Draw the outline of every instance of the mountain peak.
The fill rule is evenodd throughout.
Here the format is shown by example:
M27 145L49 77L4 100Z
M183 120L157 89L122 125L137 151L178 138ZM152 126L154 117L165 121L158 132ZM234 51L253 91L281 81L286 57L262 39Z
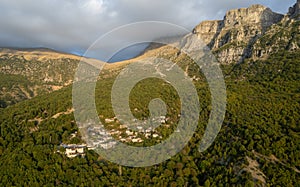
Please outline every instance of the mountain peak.
M234 9L227 12L224 18L224 22L225 26L236 26L241 25L260 24L261 24L264 30L265 28L281 20L283 16L283 15L275 13L269 8L259 4L255 4L247 8Z
M289 10L288 15L291 17L289 18L296 19L300 19L300 0L297 0L296 4L292 7L289 8Z
M215 52L218 59L221 63L228 63L239 62L246 58L251 56L251 47L256 40L262 35L274 24L278 23L283 19L284 15L273 12L270 8L264 6L262 5L256 4L247 8L243 8L231 10L226 13L223 20L211 21L204 21L194 28L193 33L198 35L205 44Z

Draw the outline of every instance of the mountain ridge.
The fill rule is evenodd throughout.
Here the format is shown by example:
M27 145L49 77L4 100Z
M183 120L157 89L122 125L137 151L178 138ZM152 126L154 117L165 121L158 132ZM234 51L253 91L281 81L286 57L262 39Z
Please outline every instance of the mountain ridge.
M230 10L226 13L223 20L206 21L202 22L194 28L193 33L197 35L214 53L219 61L224 64L239 63L247 58L251 58L256 53L253 48L261 37L273 26L279 24L285 24L295 19L296 15L300 13L298 10L299 5L299 1L296 2L292 12L285 15L279 14L274 12L269 8L262 5L253 5L247 8L243 8ZM298 44L293 47L299 49L299 45Z
M73 83L75 72L80 61L83 61L89 63L103 63L102 61L90 58L81 57L76 55L59 52L51 49L43 48L32 48L28 49L14 48L0 48L0 71L1 81L0 94L0 107L6 107L21 101L32 98L39 95L54 92L52 91L58 90Z
M291 8L286 15L275 13L269 8L262 5L253 5L247 8L234 9L226 12L223 20L204 21L199 24L193 29L192 33L182 37L171 37L171 40L179 41L188 47L193 45L192 34L197 36L201 40L208 46L221 64L239 64L246 60L263 58L284 48L290 51L297 51L300 47L300 32L300 24L296 16L300 13L300 0ZM0 97L1 103L6 103L6 100L13 100L12 104L25 99L29 99L43 93L48 93L71 84L73 80L75 71L80 60L98 60L79 56L45 48L31 48L27 49L19 48L0 48L0 72L2 76L7 76L7 81L13 78L25 80L19 85L10 85L0 88ZM122 67L139 59L149 56L158 56L173 59L171 60L181 59L181 53L164 45L152 43L143 53L135 58L124 61L114 63L107 66L111 71ZM12 95L9 90L14 90ZM1 107L6 106L11 104L5 104ZM25 85L30 84L30 86Z
M299 20L300 16L299 18L300 12L300 1L298 0L297 0L296 4L293 6L289 8L288 15L290 18L297 19Z
M18 97L26 94L33 99L22 98L8 107L0 109L0 183L4 186L126 186L289 186L299 186L300 156L299 152L300 128L298 122L300 118L299 76L300 72L299 30L300 21L285 14L282 20L268 27L262 36L258 37L250 46L251 52L239 63L240 50L245 32L244 27L252 29L251 25L240 25L234 23L224 34L229 33L229 37L240 37L240 43L229 42L223 44L213 52L222 60L221 55L235 51L235 55L219 64L224 74L227 90L227 108L225 118L218 136L208 150L200 153L198 149L199 143L203 136L210 113L211 96L205 80L199 68L181 52L169 46L159 45L152 45L140 56L134 59L108 65L101 73L95 89L95 105L100 119L108 132L115 133L114 138L121 141L127 138L126 131L115 117L111 101L111 89L118 74L124 66L140 58L161 57L178 64L192 80L197 90L202 108L199 115L199 124L196 131L186 147L173 157L163 163L144 168L134 168L117 165L104 159L92 150L85 150L86 155L82 157L68 158L64 153L61 143L82 143L81 136L72 109L72 87L73 75L79 60L67 58L41 58L36 54L27 61L21 53L0 56L0 97L4 87L4 93L15 93ZM168 111L164 125L155 130L165 139L168 135L175 132L180 112L180 97L177 101L176 91L165 82L148 79L136 85L130 96L130 110L137 119L149 118L148 101L158 97L167 103ZM62 86L60 90L31 95L32 89L35 85L41 86ZM198 44L190 40L195 34L190 33L180 40L186 47ZM145 142L133 145L150 146L158 142L154 139L141 139ZM218 33L219 21L207 29ZM252 27L255 30L246 37L250 40L254 36L256 27L262 28L259 24ZM231 28L237 28L241 35L235 34ZM266 15L274 15L268 9ZM70 84L63 85L70 79ZM143 137L138 131L138 137Z

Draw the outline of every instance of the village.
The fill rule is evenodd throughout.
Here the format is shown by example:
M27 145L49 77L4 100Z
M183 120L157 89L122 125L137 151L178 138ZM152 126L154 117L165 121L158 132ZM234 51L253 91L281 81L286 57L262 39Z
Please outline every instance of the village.
M149 127L146 129L143 128L142 124L135 127L139 130L135 131L129 129L127 125L118 125L118 129L114 128L109 131L102 127L90 125L87 129L87 134L90 140L85 144L66 144L62 143L59 147L64 149L64 152L56 151L66 155L67 157L72 158L79 156L84 157L86 153L86 150L94 150L98 148L106 149L110 149L114 147L118 142L127 143L142 143L146 139L162 139L162 136L157 133L155 129L151 127ZM168 119L164 116L159 116L161 117L151 119L160 123L165 124ZM108 118L104 120L106 125L112 125L118 120L114 117L115 118ZM71 139L77 136L77 131L71 135Z

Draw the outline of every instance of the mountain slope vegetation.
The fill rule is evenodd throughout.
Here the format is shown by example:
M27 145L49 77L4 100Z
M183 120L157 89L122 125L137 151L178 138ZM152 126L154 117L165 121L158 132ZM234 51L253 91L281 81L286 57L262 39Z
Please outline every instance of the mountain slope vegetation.
M179 154L167 161L158 165L146 168L136 168L122 167L104 160L93 151L88 151L86 157L70 159L63 155L56 153L57 147L60 143L68 141L71 134L78 130L72 113L53 118L55 114L63 112L72 107L71 98L71 86L48 95L40 96L1 110L1 140L0 159L1 183L9 185L17 185L21 184L34 185L48 184L57 185L73 185L77 184L88 185L164 185L168 184L177 185L218 185L235 184L239 186L250 185L262 186L266 185L295 186L299 181L299 167L300 163L299 152L299 117L299 61L300 53L289 53L283 52L264 60L243 63L238 67L231 67L225 66L224 70L229 72L226 79L228 91L228 107L222 129L212 146L202 154L197 151L197 145L203 134L203 126L199 128L189 143ZM104 90L110 90L115 76L111 76L98 82L97 98L102 101L98 104L98 111L106 117L111 117L109 92ZM209 110L201 111L200 124L206 123ZM163 88L152 85L146 81L143 86L155 92ZM142 103L133 97L132 107L139 107ZM201 96L209 101L209 94L202 91ZM144 91L137 89L137 97ZM147 116L147 111L140 115ZM167 129L162 129L162 133Z
M82 157L69 158L61 152L65 151L60 147L61 143L84 143L75 121L72 109L72 79L78 60L70 57L51 57L52 60L44 60L43 54L34 58L14 53L9 58L1 55L1 80L2 92L0 114L0 183L4 186L39 186L43 185L56 186L295 186L299 185L300 171L300 90L299 83L300 79L299 20L294 19L294 13L293 18L277 15L283 19L267 25L247 48L247 55L240 60L239 45L237 49L233 39L226 45L221 36L218 41L225 45L213 50L221 59L226 52L232 61L221 64L227 88L227 110L221 130L213 144L205 152L199 152L198 147L204 132L209 117L211 96L204 76L188 57L168 46L149 47L139 58L154 56L168 59L178 64L193 80L203 107L199 114L199 125L192 138L180 153L165 162L150 167L136 168L120 166L104 159L93 150L85 150L86 155ZM141 143L126 142L131 145L142 146L150 146L165 139L175 130L179 117L180 106L178 96L173 88L165 82L153 79L146 79L138 83L130 94L130 108L136 118L141 119L149 117L148 105L150 100L158 96L164 100L168 107L166 124L156 130L161 139L146 139L141 135L137 135L145 140ZM135 60L109 65L99 76L95 92L97 110L100 118L108 131L120 128L120 123L116 120L106 123L106 119L114 119L111 101L111 91L114 81L122 68ZM50 94L47 86L60 86L59 90L52 89ZM273 13L264 7L258 6L268 15ZM226 32L231 33L237 28L231 27ZM120 140L125 134L114 137ZM202 34L197 29L196 34Z

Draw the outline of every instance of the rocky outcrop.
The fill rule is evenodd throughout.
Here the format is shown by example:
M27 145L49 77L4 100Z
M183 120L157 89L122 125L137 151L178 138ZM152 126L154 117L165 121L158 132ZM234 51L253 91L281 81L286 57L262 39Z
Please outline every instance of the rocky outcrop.
M297 0L297 2L294 6L289 8L289 12L288 13L289 17L293 19L298 19L299 21L300 17L300 0Z
M224 26L224 24L223 20L217 20L213 21L204 21L198 25L194 28L193 33L199 35L205 44L206 44L210 47L212 47L212 43L210 42L214 41L217 36L220 32Z
M205 44L212 49L215 53L219 61L226 64L240 62L246 58L251 56L251 47L262 34L265 33L270 26L281 21L284 16L273 12L268 8L264 6L260 5L253 5L248 8L244 8L232 10L228 11L225 16L223 20L213 21L207 21L203 22L196 26L193 32L198 35L199 38L203 40Z
M254 58L254 59L266 57L271 54L283 50L293 51L300 50L300 18L296 19L300 16L300 0L297 0L297 2L289 11L286 15L279 14L274 12L270 9L262 5L253 5L247 8L242 8L228 11L222 20L204 21L195 27L191 33L182 38L177 39L180 40L180 45L184 46L184 49L192 48L197 45L199 45L199 41L194 41L195 37L199 37L201 45L205 44L214 54L220 63L225 64L239 63L249 58ZM151 44L146 50L147 53L156 56L160 55L172 59L176 59L179 53L175 52L171 50L167 50L160 45ZM155 50L159 48L162 50Z
M283 17L283 15L272 12L272 10L262 5L253 5L248 8L244 8L233 10L228 11L224 19L225 27L237 27L247 25L252 26L256 25L255 26L263 30L265 30L270 26L275 23L279 22Z
M296 51L300 49L300 21L296 21L293 19L288 19L286 18L278 24L274 25L262 36L256 41L252 47L252 55L251 57L255 59L260 58L266 57L271 54L277 52L281 50L294 51Z

